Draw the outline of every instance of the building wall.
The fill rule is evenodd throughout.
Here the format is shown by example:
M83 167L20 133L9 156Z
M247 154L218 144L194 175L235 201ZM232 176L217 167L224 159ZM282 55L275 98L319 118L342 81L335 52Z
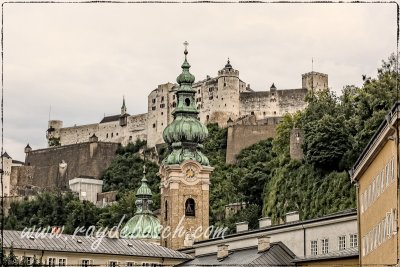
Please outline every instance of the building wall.
M73 179L69 181L69 188L70 188L72 192L74 192L78 193L80 201L81 200L86 200L91 202L96 205L97 203L97 198L99 193L102 193L102 189L103 181L101 180L96 179L80 178L79 177Z
M271 236L271 242L282 242L298 257L303 257L311 255L311 251L310 244L311 240L318 240L319 251L318 255L321 255L320 242L321 238L328 238L328 252L330 253L338 250L338 236L345 235L348 241L350 234L354 234L357 233L357 219L356 215L351 215L340 218L328 219L326 221L289 225L284 228L275 228L274 226L263 228L263 231L255 233L248 232L247 234L227 236L223 239L216 240L212 243L212 239L206 243L195 244L195 255L197 256L217 252L217 246L220 244L225 244L229 245L229 249L237 249L254 246L257 246L258 242L258 237L263 236ZM346 243L346 248L349 248L349 242Z
M21 189L28 187L37 187L50 189L55 187L64 188L68 188L68 180L81 176L87 176L99 178L102 173L110 164L115 157L115 153L119 145L116 143L93 142L91 143L81 143L73 145L62 146L37 150L33 150L26 155L26 166L14 167L11 176L11 182L15 194ZM67 165L65 173L60 172L60 164L63 160Z
M4 196L9 196L10 194L10 180L12 164L12 158L4 157L2 157L0 163L0 169L4 170L3 171L2 177L3 181L3 188L0 188L0 194L3 194L4 192Z
M146 263L152 263L163 264L163 266L173 266L183 262L183 260L177 259L170 259L159 257L140 257L136 256L114 255L98 253L97 254L95 250L93 253L88 252L76 253L69 252L47 251L40 251L24 249L14 249L15 255L21 259L23 256L28 257L32 257L36 256L37 260L38 259L42 258L42 264L45 260L47 263L49 258L56 258L57 264L59 259L67 259L67 266L80 266L82 259L92 260L92 264L96 266L100 266L107 267L110 261L117 261L121 264L125 264L128 262L133 262L142 265ZM6 249L6 254L10 253Z
M315 92L319 92L324 90L328 90L328 75L326 74L316 72L312 71L313 72L306 73L302 75L302 88L307 88L309 92L310 91Z
M360 231L361 243L360 252L362 264L396 264L397 258L396 252L397 250L397 244L396 233L386 234L383 239L383 229L384 221L387 217L387 214L397 210L397 197L396 182L397 164L394 163L394 176L391 175L391 162L396 160L396 147L395 142L386 140L381 150L376 155L359 179L358 201L358 205L360 212ZM389 162L389 177L386 176L386 167ZM393 219L393 230L397 227ZM383 173L383 185L382 179L377 177L382 177ZM368 247L367 243L371 244Z
M355 257L349 257L338 259L329 259L325 260L321 259L322 260L305 261L296 263L296 266L308 266L317 267L336 266L358 266L359 262L359 260L357 256L353 256Z

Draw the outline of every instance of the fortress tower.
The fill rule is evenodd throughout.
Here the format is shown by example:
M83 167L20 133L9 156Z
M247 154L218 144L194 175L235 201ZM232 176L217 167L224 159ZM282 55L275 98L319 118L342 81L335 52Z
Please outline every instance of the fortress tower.
M186 58L188 52L185 48L185 59L182 65L182 73L178 76L177 80L179 87L176 92L177 105L172 114L174 119L165 129L163 133L163 138L169 147L170 151L160 167L159 175L161 179L160 185L161 191L161 223L164 229L161 234L161 245L174 249L183 248L188 241L201 240L207 239L205 232L209 225L209 195L210 175L213 170L209 165L207 157L201 152L202 144L208 135L208 130L198 119L198 113L195 103L195 97L196 91L191 88L195 78L189 71L190 65ZM197 236L193 236L197 229Z
M308 91L312 91L314 93L319 92L324 90L328 90L328 75L326 74L321 73L313 71L301 75L303 76L302 77L302 88L306 88Z

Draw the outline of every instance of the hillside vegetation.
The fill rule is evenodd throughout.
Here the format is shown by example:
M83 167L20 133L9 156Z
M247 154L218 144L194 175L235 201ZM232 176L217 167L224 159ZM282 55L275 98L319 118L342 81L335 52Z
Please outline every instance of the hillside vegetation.
M225 164L227 130L212 124L207 125L210 135L204 145L204 154L208 156L210 163L215 169L211 176L210 199L210 224L227 226L233 231L235 222L248 220L250 228L257 228L260 216L270 216L276 222L282 220L286 212L299 211L302 219L309 219L330 213L355 207L355 188L351 185L348 171L378 127L387 112L398 98L396 86L395 57L393 54L378 70L377 78L363 77L363 87L348 86L344 88L340 97L331 92L324 92L306 97L309 104L304 111L291 115L286 115L278 126L277 135L274 139L265 140L245 149L239 154L235 165ZM46 193L33 200L13 204L6 222L6 229L22 229L26 226L66 225L69 233L76 226L94 224L100 226L116 226L124 214L128 220L135 212L135 192L141 181L143 163L147 166L147 177L153 193L153 210L159 208L159 179L156 175L158 165L142 158L137 153L146 143L140 141L119 150L116 158L102 176L104 183L104 190L118 190L118 203L104 208L97 208L91 203L78 201L72 194ZM289 140L290 132L295 126L304 130L304 159L301 161L289 159ZM225 205L234 202L246 202L248 207L230 218L224 218Z

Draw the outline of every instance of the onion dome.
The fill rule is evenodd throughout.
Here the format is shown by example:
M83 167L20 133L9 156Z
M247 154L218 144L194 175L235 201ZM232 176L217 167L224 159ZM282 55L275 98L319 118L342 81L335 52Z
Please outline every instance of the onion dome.
M186 160L195 160L204 165L209 165L209 160L201 153L202 145L208 135L208 131L206 126L199 121L197 109L195 105L195 97L196 91L192 89L192 85L195 79L193 75L189 72L190 65L187 60L187 47L188 43L184 42L185 48L184 54L185 56L184 62L182 65L182 73L176 78L180 86L176 92L177 105L172 114L174 118L173 122L164 129L163 136L165 142L169 145L171 153L166 157L163 163L166 164L179 164Z
M185 47L184 55L185 53L185 58L184 62L181 67L182 68L182 72L177 78L178 85L179 84L194 84L192 83L196 80L195 79L194 75L189 72L190 67L191 67L187 60L187 56L188 52L186 48Z
M145 165L143 168L143 177L141 181L141 185L137 191L135 204L136 206L136 212L134 216L126 223L121 232L121 238L142 239L160 239L160 222L158 218L154 215L150 209L152 195L151 189L147 186L147 180L145 174Z
M230 65L230 61L228 57L227 64L225 65L225 69L232 69L233 68L231 64Z

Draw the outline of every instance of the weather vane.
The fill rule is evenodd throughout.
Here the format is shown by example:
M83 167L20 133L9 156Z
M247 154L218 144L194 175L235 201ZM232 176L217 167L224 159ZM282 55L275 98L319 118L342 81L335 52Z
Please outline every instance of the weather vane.
M186 40L183 44L184 44L185 48L186 51L189 44Z

